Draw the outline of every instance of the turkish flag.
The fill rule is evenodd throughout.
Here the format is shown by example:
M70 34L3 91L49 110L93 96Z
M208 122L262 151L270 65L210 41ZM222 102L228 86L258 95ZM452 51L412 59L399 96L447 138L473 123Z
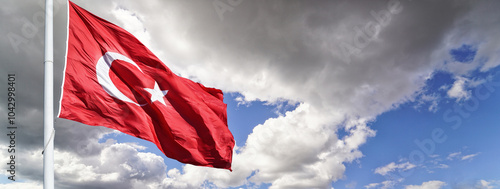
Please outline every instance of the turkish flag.
M94 15L69 1L69 23L67 47L67 55L60 108L59 117L94 126L103 126L121 131L127 134L153 142L166 156L184 163L203 166L230 169L234 144L234 139L228 128L227 121L226 105L223 101L223 94L221 90L207 87L176 75L137 39L125 30L105 20Z

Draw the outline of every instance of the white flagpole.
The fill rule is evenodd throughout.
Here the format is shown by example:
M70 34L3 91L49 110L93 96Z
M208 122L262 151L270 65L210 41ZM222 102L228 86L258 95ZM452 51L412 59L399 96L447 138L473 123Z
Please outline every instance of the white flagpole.
M46 0L45 15L45 51L44 70L45 68L44 77L44 146L43 157L44 185L43 183L44 189L54 189L54 165L53 167L54 135L53 98L53 0Z

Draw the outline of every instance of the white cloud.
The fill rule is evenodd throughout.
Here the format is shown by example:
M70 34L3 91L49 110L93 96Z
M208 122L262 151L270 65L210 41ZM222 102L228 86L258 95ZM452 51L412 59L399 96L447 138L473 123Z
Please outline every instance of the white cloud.
M480 180L479 182L478 180L477 187L479 189L493 189L493 186L490 186L491 183L485 180Z
M353 181L345 185L346 188L356 188L357 184L357 182Z
M11 182L13 183L4 184L0 184L0 188L5 189L21 189L25 188L34 189L43 189L43 184L39 183L29 182Z
M478 189L490 189L499 188L500 186L500 180L490 180L488 181L484 180L480 180L476 183L475 188Z
M146 28L144 28L143 19L145 18L140 18L137 14L131 11L118 6L118 4L115 4L115 7L111 12L116 19L120 21L120 25L126 30L132 34L139 40L144 44L147 46L151 45L151 36L146 30Z
M414 106L415 109L418 109L425 105L428 106L427 109L429 112L433 112L433 113L437 112L440 98L438 95L434 94L428 95L430 94L420 94L418 98L417 96L416 103ZM422 92L424 92L423 90Z
M471 92L466 89L466 85L468 81L467 79L462 77L458 77L453 84L453 86L447 92L447 94L450 98L454 98L458 101L465 100L469 99L471 96Z
M406 189L441 189L444 185L445 187L446 183L438 180L432 180L434 181L429 181L425 182L420 185L409 185L404 188Z
M55 187L60 188L157 188L162 179L166 177L166 166L162 157L151 153L143 152L139 152L145 147L130 143L115 143L115 141L109 140L104 143L98 143L98 140L89 140L89 145L94 146L95 150L71 151L56 149L54 153ZM16 152L16 161L20 163L16 170L16 179L28 180L24 182L16 180L16 182L5 184L0 188L41 188L41 181L36 181L43 169L41 162L43 158L41 154L41 149L33 151L20 149L22 150ZM94 155L84 156L80 155L83 152ZM2 150L0 153L4 156L7 150ZM91 152L96 150L97 153Z
M374 188L382 184L380 183L371 183L367 185L364 187L368 189Z
M466 160L471 159L480 154L478 153L474 154L471 154L462 156L461 159L462 160Z
M366 189L376 188L383 189L388 189L392 188L397 184L402 182L403 180L404 179L400 179L396 180L387 180L380 183L371 183L365 186Z
M434 112L437 112L438 102L437 100L433 100L431 105L428 107L428 111L436 113Z
M102 143L99 156L82 157L74 153L68 152L60 152L56 150L55 154L54 167L58 179L57 182L61 185L79 185L86 188L101 187L106 186L109 188L156 188L155 186L159 184L158 182L166 176L166 167L163 162L163 158L155 154L144 152L140 152L137 150L144 148L135 144L119 143Z
M447 157L448 160L452 160L460 156L462 152L453 152L455 153L450 153Z
M470 160L474 158L475 157L481 153L477 153L465 155L460 151L458 152L451 153L447 156L447 160Z
M445 164L440 164L436 167L441 169L445 169L449 168L449 166Z
M384 166L376 168L374 172L376 173L384 176L391 172L399 170L403 170L403 171L411 169L417 167L414 164L407 162L399 164L394 163L396 162L392 162Z

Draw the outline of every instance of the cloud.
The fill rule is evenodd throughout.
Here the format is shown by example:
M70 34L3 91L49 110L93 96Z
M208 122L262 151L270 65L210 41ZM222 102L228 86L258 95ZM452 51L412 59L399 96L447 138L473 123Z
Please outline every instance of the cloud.
M0 187L4 189L16 189L23 188L38 189L42 189L43 187L43 185L39 183L35 183L17 182L13 182L15 183L7 184L0 184Z
M445 169L449 168L449 165L444 164L440 164L436 167L441 169Z
M447 157L448 160L452 160L456 158L461 155L462 152L453 152L455 153L450 153Z
M380 183L371 183L367 185L366 184L365 188L370 189L370 188L374 188L382 184Z
M471 159L480 154L478 153L474 154L471 154L462 156L461 159L462 160L466 160Z
M493 186L490 186L491 183L487 181L483 180L479 180L477 184L478 188L483 189L493 189Z
M117 143L111 139L104 143L99 143L95 142L98 151L97 155L83 156L78 153L82 152L54 150L54 165L56 184L57 188L155 188L162 179L166 177L166 166L162 157L151 153L144 152L140 152L144 147L131 143ZM39 182L36 182L41 174L42 166L40 162L42 162L41 151L32 152L28 151L23 151L17 154L17 161L20 162L16 177L31 180L22 184L7 185L10 187L15 186L35 186Z
M150 35L144 27L143 21L141 21L145 18L140 18L138 15L131 11L120 7L116 4L114 5L119 7L112 10L112 12L113 16L119 20L123 28L134 35L140 41L147 46L149 46L151 42L151 37Z
M468 188L481 189L495 189L500 187L500 180L489 180L481 179L479 180L473 180L465 181L458 183L457 183L452 187L455 188L464 188L470 189Z
M471 96L471 92L466 90L466 84L468 81L467 79L462 77L458 77L453 84L451 88L447 91L447 95L451 98L455 98L457 101L466 100L470 98Z
M477 181L477 182L475 186L476 189L491 189L500 187L500 180L490 180L488 181L484 180L481 180Z
M387 175L388 173L393 172L399 170L405 171L417 167L414 164L407 162L399 164L394 163L396 162L391 162L385 166L376 168L374 172L383 176Z
M434 94L435 95L429 95L423 94L418 102L418 103L415 108L417 108L421 106L426 102L430 103L429 108L428 106L427 110L434 113L437 112L438 108L438 105L440 98L439 96Z
M357 182L353 181L345 185L346 188L356 188L357 184Z
M406 189L441 189L444 185L445 187L446 183L438 180L432 180L434 181L429 181L425 182L420 185L409 185L404 188Z

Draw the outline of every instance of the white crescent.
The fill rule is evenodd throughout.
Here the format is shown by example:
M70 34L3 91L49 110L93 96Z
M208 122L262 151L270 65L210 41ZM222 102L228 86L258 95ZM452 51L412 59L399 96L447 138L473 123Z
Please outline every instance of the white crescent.
M98 61L96 67L97 78L99 83L103 88L109 95L126 102L132 103L139 106L143 106L147 104L139 104L133 101L122 93L113 83L109 75L109 71L112 64L114 60L121 60L129 63L133 65L139 69L142 73L142 71L135 62L130 59L127 57L121 54L112 52L106 52Z

